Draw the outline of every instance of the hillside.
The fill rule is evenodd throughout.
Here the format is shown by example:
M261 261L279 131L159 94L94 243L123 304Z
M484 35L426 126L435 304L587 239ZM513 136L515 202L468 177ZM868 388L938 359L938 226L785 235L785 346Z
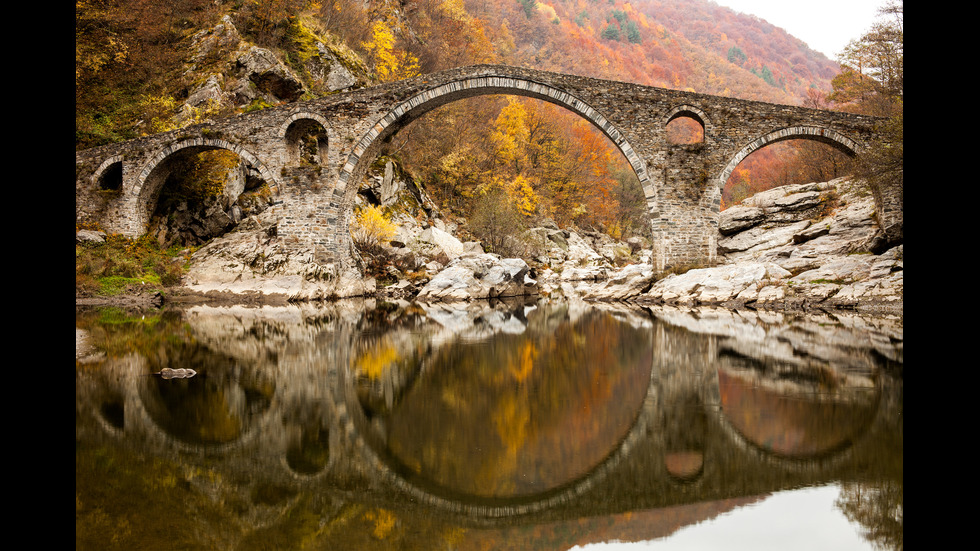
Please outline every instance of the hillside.
M212 119L452 67L482 63L499 63L691 91L779 103L816 105L826 95L838 66L777 27L705 0L386 0L318 2L308 0L242 1L173 0L163 9L149 0L81 0L76 3L76 149L178 128ZM644 227L642 196L620 154L599 133L570 113L535 100L485 96L455 103L427 115L399 134L385 153L413 178L447 214L467 218L486 207L476 202L497 192L498 201L520 206L518 220L551 219L562 227L579 227L625 238ZM777 150L774 146L744 161L722 199L729 204L750 192L780 184L838 177L838 162L831 163L833 173L815 175L798 148ZM200 179L184 185L178 198L161 198L161 206L220 190L214 173L200 167L227 165L227 158L190 159L185 172Z
M469 64L493 62L778 103L801 104L811 89L827 93L838 66L778 28L756 18L725 9L708 0L645 0L600 2L589 0L421 0L318 3L307 0L253 2L174 0L163 10L147 0L84 0L76 3L76 148L82 148L158 131L171 125L200 79L200 65L188 72L195 50L195 36L218 25L224 15L230 15L246 41L274 51L287 65L300 72L317 38L344 54L361 71L359 84L400 76L381 63L384 52L378 49L383 32L389 33L389 53L404 53L416 60L415 72L428 72ZM331 92L315 75L306 74L308 96L316 96ZM239 105L216 109L214 115L228 115L246 108Z

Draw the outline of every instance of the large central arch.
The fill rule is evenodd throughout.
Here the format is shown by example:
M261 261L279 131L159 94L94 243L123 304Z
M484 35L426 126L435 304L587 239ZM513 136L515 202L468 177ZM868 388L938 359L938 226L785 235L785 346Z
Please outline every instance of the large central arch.
M378 153L382 144L404 126L428 112L443 105L471 97L499 94L516 95L542 100L563 107L587 120L611 140L622 153L636 174L647 198L654 196L653 184L648 174L646 165L620 130L589 104L566 92L543 83L519 77L487 76L466 78L444 84L417 94L396 106L378 121L357 143L340 172L334 198L347 212L357 191L356 185L363 176L369 164Z

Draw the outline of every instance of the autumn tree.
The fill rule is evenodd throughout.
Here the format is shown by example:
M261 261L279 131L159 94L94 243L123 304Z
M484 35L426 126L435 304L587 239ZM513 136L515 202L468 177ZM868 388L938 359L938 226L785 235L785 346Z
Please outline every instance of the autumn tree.
M880 202L884 195L891 195L903 200L903 109L904 103L903 78L903 0L891 0L878 12L883 18L861 37L853 41L846 47L839 60L843 68L841 74L832 81L833 91L827 98L849 110L888 118L878 125L876 137L856 159L855 175L864 179Z
M361 208L356 209L354 217L351 223L350 231L354 242L362 252L375 253L380 251L382 245L395 236L397 229L390 220L390 216L380 206L368 205Z
M209 25L215 16L205 0L173 0L165 2L155 2L148 0L77 0L76 7L75 48L76 52L75 90L76 96L76 147L89 147L120 140L131 139L156 129L141 124L153 118L173 114L165 112L169 106L177 106L173 96L183 83L170 74L181 66L183 53L178 45L196 25Z
M375 21L372 25L371 37L369 41L362 43L372 62L377 79L381 82L390 82L412 77L419 74L418 59L411 53L396 47L396 39L394 31L394 22L392 17L384 17Z
M525 217L511 200L508 191L501 186L492 185L485 188L475 199L472 203L469 221L470 230L480 239L488 251L506 256L520 256L524 253L519 237L526 227Z
M309 0L251 0L244 3L238 14L238 24L242 31L262 46L277 46L286 34L302 10L312 7L316 2Z

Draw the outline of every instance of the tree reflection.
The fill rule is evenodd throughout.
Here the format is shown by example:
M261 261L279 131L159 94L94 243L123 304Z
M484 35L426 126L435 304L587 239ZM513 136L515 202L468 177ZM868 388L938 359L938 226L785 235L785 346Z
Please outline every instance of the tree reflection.
M595 314L561 324L545 334L531 330L519 335L500 335L491 342L452 342L434 353L427 361L425 373L385 407L367 401L359 389L361 405L383 419L384 439L389 452L407 470L442 488L474 496L495 497L527 496L556 488L587 473L607 456L633 424L650 382L650 342L642 333L606 315ZM364 355L355 364L362 381L371 373L370 355Z
M903 533L904 529L903 512L903 492L904 486L901 481L883 481L879 483L851 483L843 484L840 495L835 503L850 521L859 523L865 530L863 536L878 549L903 551Z

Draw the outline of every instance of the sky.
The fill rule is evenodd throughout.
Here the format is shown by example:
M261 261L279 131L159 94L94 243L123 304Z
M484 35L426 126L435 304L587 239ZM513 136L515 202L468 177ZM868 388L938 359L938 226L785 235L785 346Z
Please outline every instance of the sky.
M876 19L877 10L884 5L885 0L821 0L817 2L802 2L787 0L712 0L716 3L743 13L754 15L784 30L832 60L836 60L838 55L851 40L858 38L869 29Z
M834 503L840 492L839 486L831 486L779 492L759 504L743 507L702 523L684 527L665 539L627 543L619 542L602 543L571 547L571 551L750 551L783 551L789 549L796 551L870 551L873 547L861 534L862 528L848 520Z

